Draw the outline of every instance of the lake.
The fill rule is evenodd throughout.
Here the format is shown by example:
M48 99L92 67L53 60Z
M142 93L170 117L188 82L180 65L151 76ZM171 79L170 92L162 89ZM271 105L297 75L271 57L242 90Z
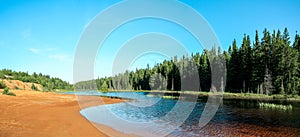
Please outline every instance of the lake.
M204 126L198 123L205 109L212 109L210 108L206 108L207 98L199 98L197 103L186 100L178 100L162 98L160 94L153 94L146 92L98 92L90 91L88 92L66 92L63 94L90 95L125 98L130 99L126 102L122 103L97 106L92 107L81 110L80 113L90 121L111 127L116 130L126 133L144 136L240 136L296 136L300 136L300 102L287 102L255 100L227 99L223 99L215 113L211 113L211 120L208 116L209 123ZM291 110L284 110L259 108L259 102L265 102L277 104L291 104L294 108Z

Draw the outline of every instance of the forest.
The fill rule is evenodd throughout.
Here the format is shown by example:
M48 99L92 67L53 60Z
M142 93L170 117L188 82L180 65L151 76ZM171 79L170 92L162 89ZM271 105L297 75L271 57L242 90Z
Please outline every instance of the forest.
M227 51L222 51L219 47L215 47L209 50L205 49L202 53L196 53L184 56L179 58L175 56L170 60L165 60L161 63L157 64L151 68L150 67L138 69L134 71L127 71L121 74L111 77L100 78L93 80L79 82L74 85L74 89L81 89L85 90L92 89L98 89L103 91L112 90L166 90L183 91L187 90L194 91L210 91L213 86L218 90L224 90L233 93L252 93L272 95L274 94L289 95L295 96L300 94L300 38L297 33L292 41L287 28L282 31L278 30L270 31L266 29L263 30L262 37L259 36L259 32L257 30L253 41L249 35L244 34L241 46L237 44L235 38ZM219 79L220 81L212 85L212 72L215 69L221 69L225 67L224 75L220 73ZM190 81L190 87L186 87L182 85L182 81Z
M42 85L44 89L44 91L52 91L56 89L69 89L69 90L73 89L73 85L69 84L68 82L64 81L59 78L51 77L48 75L44 75L41 73L37 74L35 71L33 74L28 74L28 72L19 72L8 69L4 69L0 70L0 79L4 79L19 80L24 82L28 82L37 83Z

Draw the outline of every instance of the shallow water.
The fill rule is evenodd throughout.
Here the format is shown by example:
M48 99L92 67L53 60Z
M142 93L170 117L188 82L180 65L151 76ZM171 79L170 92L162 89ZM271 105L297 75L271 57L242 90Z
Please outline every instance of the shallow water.
M258 103L264 101L260 100L223 100L218 110L215 114L211 114L215 116L203 127L199 125L199 120L205 107L206 103L205 99L198 102L193 102L178 100L164 99L157 95L150 95L146 92L111 92L103 93L102 92L90 92L74 92L78 95L94 95L116 97L129 98L134 99L123 103L92 107L81 110L81 114L91 121L112 127L117 130L131 134L131 133L144 136L227 136L238 135L269 136L277 135L284 136L300 136L300 106L299 102L280 102L286 104L292 104L294 110L286 111L280 110L262 109L258 107ZM270 102L273 103L280 103L278 102ZM68 94L75 94L73 92Z

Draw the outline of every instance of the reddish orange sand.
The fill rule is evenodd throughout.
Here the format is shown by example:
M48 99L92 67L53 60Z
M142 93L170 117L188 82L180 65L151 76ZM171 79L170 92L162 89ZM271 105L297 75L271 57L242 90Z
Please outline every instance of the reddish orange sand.
M106 134L102 133L96 128L87 120L79 114L80 108L77 101L76 96L72 95L63 95L54 93L38 92L32 91L10 90L18 96L9 96L0 94L0 137L69 137L92 137L107 136ZM98 101L91 101L101 97L83 97L80 99L86 100L86 103L81 103L82 107L86 108L87 107L102 104ZM122 102L121 98L119 99L101 98L106 104ZM112 135L125 135L102 125L97 125L101 128L111 129Z

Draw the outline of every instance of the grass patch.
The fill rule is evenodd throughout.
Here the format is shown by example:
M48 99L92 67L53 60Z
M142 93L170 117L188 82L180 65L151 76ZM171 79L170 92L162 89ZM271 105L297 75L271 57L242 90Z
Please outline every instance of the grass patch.
M287 96L276 94L277 95L273 95L273 99L287 99Z
M225 92L224 94L224 98L233 98L248 99L273 99L272 96L267 95L263 94L259 94L247 93L229 93Z
M77 92L73 89L56 89L55 93L56 92Z
M288 110L292 110L293 108L291 104L287 105L276 104L270 103L259 103L259 108L266 109L281 110L287 111Z
M164 99L170 99L174 100L175 99L179 99L179 97L177 96L170 96L166 95L161 97Z

